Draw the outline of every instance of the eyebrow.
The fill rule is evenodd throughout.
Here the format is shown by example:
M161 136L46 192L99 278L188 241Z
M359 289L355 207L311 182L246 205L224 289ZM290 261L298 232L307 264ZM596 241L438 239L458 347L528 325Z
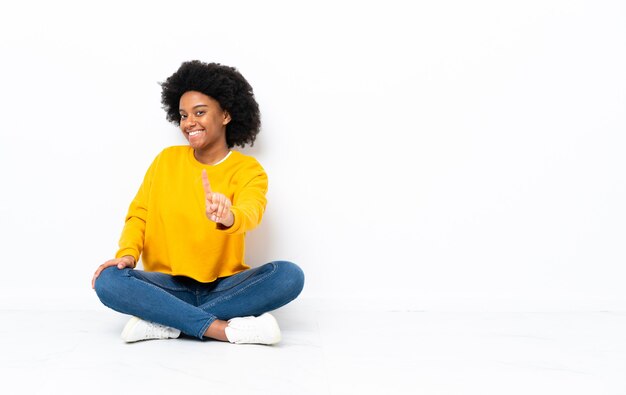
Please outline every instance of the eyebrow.
M200 107L208 107L208 105L202 104L197 104L199 105L195 105L192 109L196 109ZM183 109L179 109L179 112L184 111Z

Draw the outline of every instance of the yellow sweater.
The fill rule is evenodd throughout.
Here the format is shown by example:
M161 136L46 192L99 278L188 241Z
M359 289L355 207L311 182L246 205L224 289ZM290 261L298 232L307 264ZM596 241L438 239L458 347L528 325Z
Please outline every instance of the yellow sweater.
M141 254L144 270L191 277L201 282L211 282L217 278L231 275L249 268L244 262L244 244L245 232L254 228L260 223L266 205L267 175L257 160L234 150L224 161L214 165L204 165L195 159L192 148L188 146L175 146L164 149L154 160L147 172L136 196L130 205L116 256L132 255L137 262ZM207 172L212 191L221 193L230 198L235 221L233 225L226 229L209 220L205 214L205 197L201 175L204 168Z

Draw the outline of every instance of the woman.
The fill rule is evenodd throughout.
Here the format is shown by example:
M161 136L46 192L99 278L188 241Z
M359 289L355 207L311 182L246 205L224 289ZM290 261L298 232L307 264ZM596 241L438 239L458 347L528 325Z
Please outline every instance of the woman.
M260 223L266 205L267 175L255 158L230 150L235 146L252 145L260 128L260 112L251 86L235 68L213 63L191 61L184 64L162 84L162 103L169 121L178 124L189 145L165 148L153 161L136 196L130 205L115 258L100 265L93 276L92 285L103 304L119 312L133 316L122 330L122 338L128 342L151 339L176 338L182 333L192 337L209 338L237 343L274 344L280 341L280 329L274 317L269 312L284 305L297 297L303 288L304 278L302 270L290 261L275 261L252 269L244 263L244 234ZM144 270L134 269L141 254Z

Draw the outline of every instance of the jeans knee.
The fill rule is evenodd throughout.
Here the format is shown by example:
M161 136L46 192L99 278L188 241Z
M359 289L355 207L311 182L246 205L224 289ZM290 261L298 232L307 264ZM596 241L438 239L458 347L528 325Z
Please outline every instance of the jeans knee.
M286 261L277 261L273 263L275 263L278 267L282 275L283 284L288 291L292 298L295 299L301 292L304 286L304 282L305 278L303 270L299 266L292 262Z
M104 303L111 295L115 295L117 293L115 290L116 284L120 279L124 271L129 269L123 269L121 270L114 266L112 266L104 269L97 278L95 282L95 291L100 300Z

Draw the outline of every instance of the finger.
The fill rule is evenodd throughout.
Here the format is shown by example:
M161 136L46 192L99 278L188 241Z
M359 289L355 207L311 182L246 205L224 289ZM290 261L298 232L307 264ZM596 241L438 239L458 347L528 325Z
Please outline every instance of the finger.
M219 203L217 202L214 203L213 202L209 208L209 218L214 222L218 222L219 220Z
M228 219L231 214L231 209L232 205L230 201L229 201L227 206L226 208L226 212L224 218L226 219L227 217Z
M211 205L211 221L216 222L218 222L220 218L219 219L220 209L220 204L218 199L217 201L218 196L215 196L216 198Z
M107 261L103 264L98 267L92 279L92 288L95 288L95 282L96 280L104 269L111 266L115 266L119 261L119 259L112 259Z
M125 264L126 267L130 268L134 268L136 263L135 259L127 256L125 257L123 257Z
M211 207L214 203L213 197L212 195L214 194L208 194L206 198L205 205L207 210L211 210Z
M218 202L218 205L216 209L217 220L220 221L222 217L223 219L224 203L225 205L223 196L220 196L220 198Z
M122 269L126 268L131 267L134 265L134 262L132 261L127 257L122 257L117 260L119 261L117 265L118 269Z
M208 200L209 198L209 197L212 193L212 192L209 180L207 175L206 170L203 169L202 172L202 181L204 190L207 197Z
M219 215L222 220L226 219L228 217L228 213L230 209L230 202L227 200L225 200L221 213Z
M213 219L214 214L212 210L207 205L206 211L206 215L208 219L212 221Z
M92 279L92 289L95 289L95 282L98 277L104 268L102 264L101 266L98 267L98 268L94 274L94 275Z

